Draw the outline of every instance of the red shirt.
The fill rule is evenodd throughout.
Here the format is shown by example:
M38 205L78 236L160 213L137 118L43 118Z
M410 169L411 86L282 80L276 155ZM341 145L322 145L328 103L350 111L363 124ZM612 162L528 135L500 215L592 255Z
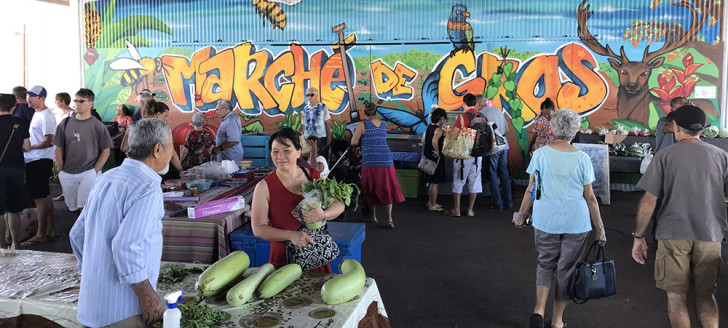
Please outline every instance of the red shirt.
M470 125L470 119L467 115L463 114L462 114L457 117L455 122L454 127L458 128L462 127L461 126L460 120L464 120L464 127L469 127ZM463 113L470 113L477 114L478 112L475 108L474 106Z

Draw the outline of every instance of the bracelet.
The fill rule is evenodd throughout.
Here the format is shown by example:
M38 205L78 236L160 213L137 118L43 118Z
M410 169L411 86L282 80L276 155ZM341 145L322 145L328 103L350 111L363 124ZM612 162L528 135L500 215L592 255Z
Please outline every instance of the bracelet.
M632 231L632 235L634 239L644 239L644 234L640 235L638 235L633 232Z
M525 218L525 215L524 214L520 212L516 212L516 214L518 214L521 218Z

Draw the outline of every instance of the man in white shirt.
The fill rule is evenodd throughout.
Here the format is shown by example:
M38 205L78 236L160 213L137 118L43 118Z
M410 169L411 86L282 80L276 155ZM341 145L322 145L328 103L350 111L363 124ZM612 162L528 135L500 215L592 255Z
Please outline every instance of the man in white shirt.
M56 128L55 116L45 103L47 92L42 86L35 86L27 91L29 106L36 110L30 123L29 131L31 146L29 151L24 154L26 166L26 187L30 195L34 200L37 208L38 228L36 235L20 245L25 246L47 242L49 237L53 238L57 237L54 229L53 216L54 207L50 196L49 181L53 174L53 161L55 148L53 144Z
M309 88L306 93L307 103L300 114L303 115L301 122L301 126L306 140L312 139L317 140L319 149L323 149L323 147L331 143L332 139L331 128L331 116L329 110L325 104L320 101L319 93L316 88Z

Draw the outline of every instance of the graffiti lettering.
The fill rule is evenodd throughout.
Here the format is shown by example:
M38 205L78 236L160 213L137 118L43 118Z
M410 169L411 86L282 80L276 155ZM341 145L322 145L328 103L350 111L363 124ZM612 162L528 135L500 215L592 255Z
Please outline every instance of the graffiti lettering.
M391 68L379 58L370 64L372 79L372 83L379 98L384 99L411 100L414 94L414 87L407 85L417 76L417 72L413 69L398 61L397 62L394 69Z
M548 97L555 100L558 108L570 108L581 114L586 115L597 109L605 101L608 91L606 81L597 71L597 62L588 50L576 43L569 43L557 50L555 54L539 54L529 59L521 65L511 59L516 74L516 92L524 105L521 115L526 123L530 123L539 111L541 102ZM433 69L423 87L423 101L426 105L435 103L440 107L449 111L459 110L462 106L462 98L466 93L483 94L488 80L502 62L494 54L482 53L476 56L471 52L458 51L452 56L445 56ZM500 85L497 93L493 100L495 106L503 108L507 107L504 85ZM437 93L429 92L428 85L437 82Z
M219 99L228 99L244 113L250 115L258 115L264 112L270 115L276 115L302 107L305 103L305 92L308 87L315 87L320 91L321 99L329 108L332 114L342 113L349 105L342 66L341 56L337 53L329 56L323 49L309 56L303 47L293 44L285 51L275 57L268 49L258 50L252 43L246 42L217 53L213 47L206 47L194 53L190 59L173 55L165 55L161 57L172 103L183 112L191 112L196 109L204 112L214 108ZM349 58L350 71L354 71L353 61Z

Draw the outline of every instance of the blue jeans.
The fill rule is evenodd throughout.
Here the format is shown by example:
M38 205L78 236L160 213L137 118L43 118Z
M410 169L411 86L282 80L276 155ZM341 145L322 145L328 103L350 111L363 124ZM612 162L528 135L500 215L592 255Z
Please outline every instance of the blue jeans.
M511 181L509 176L508 163L508 150L504 150L489 156L490 160L490 165L489 169L490 173L490 178L489 185L493 203L496 207L503 208L504 206L512 206L513 204L511 188ZM499 180L504 194L502 198L499 188Z

